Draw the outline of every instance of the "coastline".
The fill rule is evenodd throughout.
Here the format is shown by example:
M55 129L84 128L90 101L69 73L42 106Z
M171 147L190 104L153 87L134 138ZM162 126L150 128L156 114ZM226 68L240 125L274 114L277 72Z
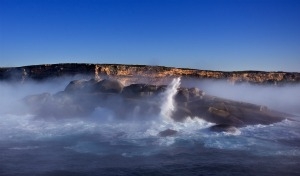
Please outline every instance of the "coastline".
M51 78L57 78L65 76L86 75L96 78L113 78L126 81L129 83L135 83L144 79L151 80L151 84L164 84L170 82L171 79L175 77L181 77L184 79L199 79L220 80L224 80L232 84L245 83L263 85L273 85L296 84L300 83L300 72L288 72L276 71L272 72L258 71L223 71L203 70L184 68L180 68L160 66L140 65L112 64L98 64L76 63L64 63L62 64L53 64L33 65L17 67L0 67L0 81L10 81L23 82L29 80L42 81Z

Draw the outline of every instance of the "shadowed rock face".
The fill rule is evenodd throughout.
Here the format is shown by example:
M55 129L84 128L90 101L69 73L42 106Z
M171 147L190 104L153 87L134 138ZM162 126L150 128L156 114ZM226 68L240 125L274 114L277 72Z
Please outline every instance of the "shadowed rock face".
M155 85L160 85L167 84L175 77L205 79L221 79L233 83L241 83L245 82L255 84L267 84L278 85L288 83L300 83L300 73L280 72L245 71L226 72L218 71L199 70L195 69L178 68L158 66L136 65L106 64L55 64L39 65L8 68L0 68L0 80L20 81L33 80L45 80L49 78L55 78L63 76L88 75L96 79L103 78L112 78L120 81L124 85L128 85L138 83L145 83Z
M146 118L153 116L158 116L160 113L162 94L168 87L164 85L134 84L125 87L121 82L114 80L100 80L92 79L90 80L80 80L72 81L66 86L65 90L52 95L47 93L25 97L24 100L25 104L29 106L31 112L41 117L47 117L47 116L60 118L65 117L84 117L93 112L95 108L100 107L108 109L114 113L116 117L126 119L131 117ZM175 109L172 113L170 118L179 122L184 121L187 117L196 118L201 118L209 122L231 126L239 127L247 125L262 124L269 124L281 121L285 118L285 114L273 111L263 106L220 98L204 94L204 92L196 88L188 88L180 87L174 97L175 105ZM221 125L211 129L217 131L227 130L227 126Z

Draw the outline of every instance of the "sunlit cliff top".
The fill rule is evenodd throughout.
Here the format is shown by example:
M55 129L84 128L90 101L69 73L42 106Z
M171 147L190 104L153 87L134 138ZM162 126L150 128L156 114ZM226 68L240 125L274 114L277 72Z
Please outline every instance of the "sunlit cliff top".
M160 66L140 65L110 64L97 64L75 63L64 63L62 64L52 64L34 65L18 67L4 67L0 68L0 80L5 81L10 80L18 81L35 80L44 80L50 78L55 78L64 76L85 75L89 75L96 78L103 77L103 76L126 80L132 83L137 82L137 77L141 78L150 79L154 82L160 80L164 80L173 77L178 77L199 79L203 79L226 80L231 83L240 83L244 82L256 84L275 84L273 85L288 83L300 83L300 73L296 72L288 72L276 71L272 72L258 71L221 71L203 70L184 68L180 68Z

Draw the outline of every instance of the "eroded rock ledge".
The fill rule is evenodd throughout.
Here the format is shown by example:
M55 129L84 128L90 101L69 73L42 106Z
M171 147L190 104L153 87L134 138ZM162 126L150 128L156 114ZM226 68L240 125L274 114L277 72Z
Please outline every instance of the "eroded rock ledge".
M274 72L252 71L237 71L231 72L215 71L180 68L158 66L136 65L110 64L57 64L37 65L18 67L0 68L0 80L13 81L41 80L43 80L50 78L55 78L64 76L87 75L97 79L102 78L113 78L119 80L125 85L129 85L135 83L139 83L164 84L168 84L173 77L191 78L204 79L211 79L226 80L231 83L241 83L245 82L255 84L266 84L279 85L289 83L300 83L300 73L296 72Z
M52 117L57 118L68 118L81 117L86 118L98 108L102 108L107 110L113 114L115 118L126 119L130 119L134 118L141 119L146 119L160 116L163 108L162 103L166 102L165 92L170 89L167 85L133 84L125 86L119 81L111 79L92 79L88 80L75 80L70 82L63 91L54 94L46 93L28 96L23 99L24 104L29 107L30 113L42 118ZM269 109L264 106L243 102L236 101L220 98L206 94L197 88L189 87L178 87L173 97L175 109L171 113L169 117L176 121L182 122L187 118L200 118L219 125L211 129L215 131L233 130L233 127L240 127L248 125L263 124L267 125L272 123L279 122L287 118L289 115ZM163 136L175 133L171 130L161 134Z

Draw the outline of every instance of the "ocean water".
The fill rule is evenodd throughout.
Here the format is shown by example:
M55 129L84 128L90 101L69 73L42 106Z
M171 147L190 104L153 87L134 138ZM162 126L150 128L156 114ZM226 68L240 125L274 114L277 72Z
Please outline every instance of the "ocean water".
M247 126L234 133L223 132L219 133L208 131L213 124L196 117L189 117L183 122L174 122L168 117L174 108L172 99L180 82L178 79L173 81L164 95L162 95L161 114L141 119L137 117L124 120L115 117L104 109L98 108L90 117L69 119L48 119L36 118L30 114L0 113L0 175L14 176L19 175L60 175L64 176L71 175L178 175L237 175L241 176L248 175L300 175L300 122L298 117L292 117L296 120L286 120L270 125L261 125ZM178 130L177 136L160 137L158 133L167 129Z

